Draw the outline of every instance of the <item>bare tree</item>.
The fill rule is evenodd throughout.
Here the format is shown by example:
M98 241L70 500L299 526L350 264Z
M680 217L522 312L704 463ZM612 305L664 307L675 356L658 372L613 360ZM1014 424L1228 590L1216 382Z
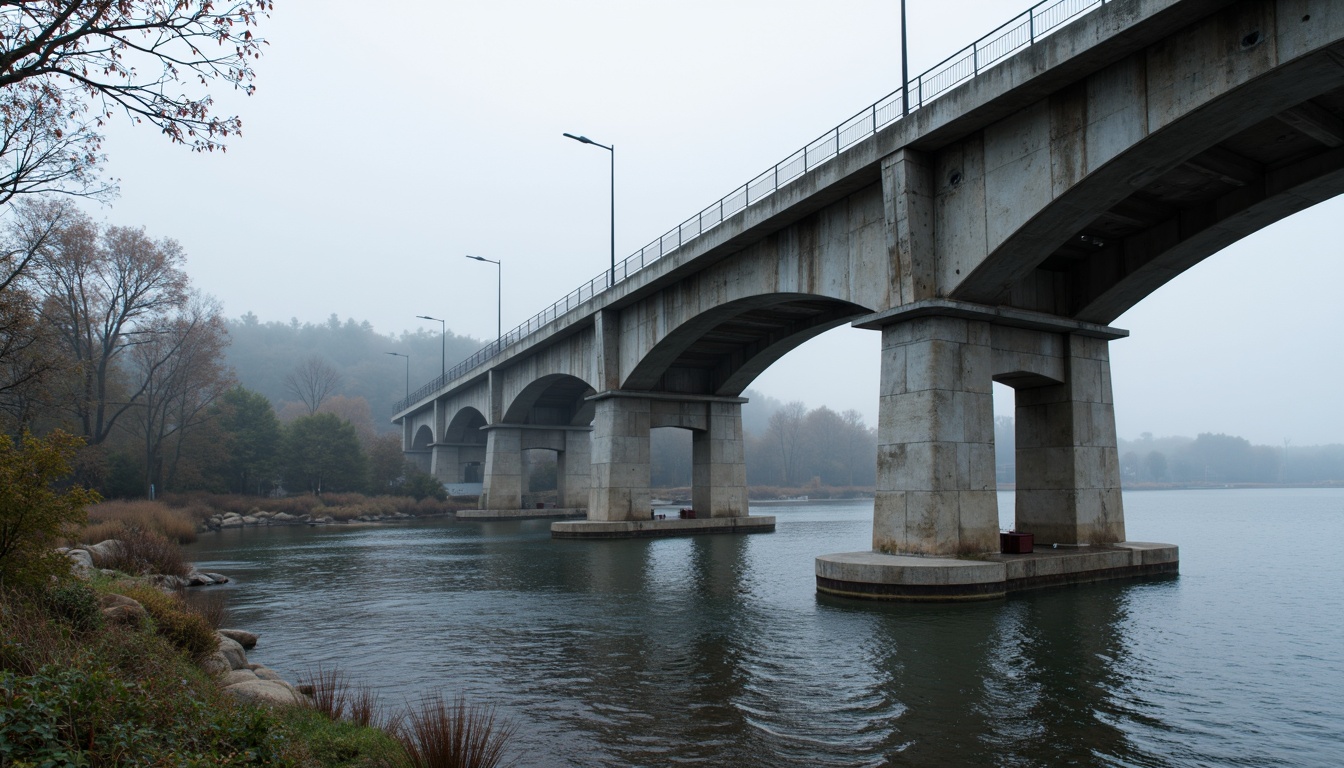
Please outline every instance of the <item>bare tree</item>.
M128 421L130 430L140 441L144 450L146 494L150 494L151 486L168 487L173 483L181 456L184 438L212 416L212 407L234 383L223 363L223 351L227 343L227 334L219 305L212 299L194 295L165 325L165 331L132 349L131 360L133 379L145 382L137 407Z
M226 138L240 131L240 119L211 115L212 98L206 87L219 82L250 94L254 88L252 62L259 57L264 41L253 34L257 24L273 8L269 0L6 0L0 3L0 164L0 203L16 195L48 191L96 194L109 190L95 180L102 160L100 127L119 110L136 122L150 122L173 142L201 151L224 150Z
M52 240L44 259L42 316L56 334L62 351L76 371L62 401L91 446L103 443L121 416L137 405L151 380L143 375L146 366L123 364L127 351L144 345L159 351L154 367L164 364L176 350L172 345L158 345L158 338L175 334L174 316L188 303L188 278L181 269L185 256L175 240L151 240L142 229L111 226L101 229L83 214L71 214Z
M803 423L807 412L806 406L801 401L794 401L784 405L771 415L766 433L766 440L775 446L780 456L781 485L792 485L796 478Z
M306 407L309 415L316 413L323 403L333 395L340 382L340 374L322 358L313 355L305 360L284 378L285 390L300 400Z

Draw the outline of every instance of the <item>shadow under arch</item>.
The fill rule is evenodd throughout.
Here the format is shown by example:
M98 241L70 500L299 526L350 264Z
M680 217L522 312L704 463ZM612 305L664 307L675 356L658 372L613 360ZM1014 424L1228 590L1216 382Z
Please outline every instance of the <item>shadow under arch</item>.
M427 425L421 425L416 431L412 441L411 450L416 451L429 451L434 441L433 430Z
M621 389L737 396L759 375L788 352L822 333L873 311L847 301L809 294L775 293L740 299L707 310L675 328L649 350L622 383Z
M488 423L483 414L474 407L466 407L459 410L453 417L445 429L445 433L441 442L459 444L477 444L484 445L486 441L485 433L480 429Z
M549 374L529 383L505 409L502 423L555 426L584 426L593 422L594 404L585 398L595 393L595 389L582 379L568 374Z

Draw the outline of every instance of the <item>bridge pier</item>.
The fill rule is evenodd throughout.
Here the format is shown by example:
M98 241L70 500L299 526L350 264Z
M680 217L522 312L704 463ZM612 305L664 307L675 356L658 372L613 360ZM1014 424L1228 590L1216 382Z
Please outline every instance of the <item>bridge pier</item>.
M491 426L487 428L486 456L480 509L496 511L521 509L523 488L522 431L516 426Z
M608 538L774 530L774 517L748 517L744 443L741 421L742 398L613 390L592 396L595 406L592 446L592 480L587 521L553 523L552 535L559 538ZM672 427L692 429L692 503L696 519L653 520L650 483L650 437L652 428Z
M822 556L816 566L818 589L825 593L882 599L930 600L995 598L1017 589L1175 571L1177 554L1175 546L1126 542L1107 348L1108 340L1126 336L1124 331L1038 313L935 299L865 318L855 325L882 331L882 368L878 460L872 551ZM1041 554L1000 555L991 385L995 380L1013 387L1017 401L1017 487L1014 529L1032 533Z

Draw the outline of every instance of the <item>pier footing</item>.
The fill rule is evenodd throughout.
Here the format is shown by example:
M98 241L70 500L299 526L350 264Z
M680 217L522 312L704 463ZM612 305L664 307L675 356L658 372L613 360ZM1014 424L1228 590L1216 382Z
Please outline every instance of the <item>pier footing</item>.
M588 520L556 522L551 527L552 538L611 539L616 538L641 538L688 535L773 532L775 528L775 516L744 516L715 518L618 521L594 521Z
M485 522L492 521L566 518L581 518L586 516L587 510L583 508L552 508L544 509L492 510L487 509L463 510L456 511L456 517L460 520Z
M1178 569L1178 547L1170 544L1139 542L1121 542L1112 546L1040 549L1030 554L988 554L976 559L855 552L818 556L815 566L817 590L825 594L855 598L892 601L954 601L998 599L1015 592L1044 587L1176 573Z

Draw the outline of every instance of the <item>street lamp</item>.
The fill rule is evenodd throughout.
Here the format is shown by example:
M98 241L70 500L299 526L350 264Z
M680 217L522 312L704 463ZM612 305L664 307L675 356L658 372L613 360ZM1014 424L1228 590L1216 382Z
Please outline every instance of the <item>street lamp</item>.
M497 267L497 347L502 347L502 265L500 261L477 256L466 255L466 258L489 263L494 263Z
M610 220L611 242L611 264L609 276L609 287L615 286L615 265L614 226L614 145L608 146L592 140L585 136L563 133L564 136L585 144L590 144L608 150L611 157L611 207Z
M406 362L406 400L409 400L409 355L395 352L386 352L386 354L405 358Z
M442 319L421 315L423 316L415 316L419 319L424 319L433 321L437 321L441 323L441 378L446 372L446 322Z
M902 66L902 81L901 85L902 95L902 116L908 116L909 112L909 89L906 23L906 0L901 0L901 44Z

